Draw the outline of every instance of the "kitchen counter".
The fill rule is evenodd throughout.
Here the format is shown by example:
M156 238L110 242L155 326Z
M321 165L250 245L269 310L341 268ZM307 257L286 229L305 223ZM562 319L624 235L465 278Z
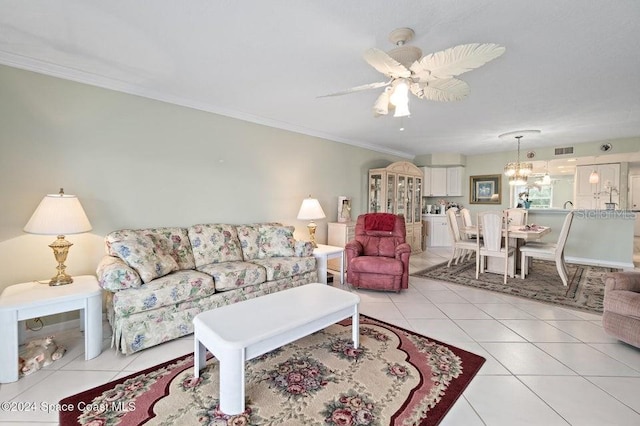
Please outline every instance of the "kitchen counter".
M549 243L557 240L564 218L570 211L574 211L574 218L565 249L566 260L571 263L577 263L616 268L633 269L633 256L634 228L636 213L629 210L586 210L578 209L574 210L558 209L530 209L528 222L551 227L553 232L544 239Z
M576 209L560 209L553 208L549 209L529 209L529 215L533 214L548 215L565 215L572 210L577 215L594 217L595 216L606 218L607 217L626 217L628 219L634 219L635 210L598 210Z

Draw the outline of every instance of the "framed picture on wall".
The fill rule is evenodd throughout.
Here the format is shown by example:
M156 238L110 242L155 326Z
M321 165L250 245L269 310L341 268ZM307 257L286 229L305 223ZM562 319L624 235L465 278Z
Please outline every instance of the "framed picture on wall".
M490 175L470 176L470 204L501 204L501 180L502 176L498 174L499 175Z

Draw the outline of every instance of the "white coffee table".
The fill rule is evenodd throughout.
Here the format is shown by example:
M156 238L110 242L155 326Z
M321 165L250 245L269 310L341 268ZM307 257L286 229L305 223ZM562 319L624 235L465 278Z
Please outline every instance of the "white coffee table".
M344 253L345 249L342 247L318 244L318 246L314 249L313 254L316 258L318 263L318 271L319 279L321 283L327 284L327 266L329 258L333 258L340 257L340 284L344 284Z
M221 307L201 313L194 318L194 375L199 378L199 371L205 367L207 349L219 360L220 370L220 411L230 415L242 413L245 409L245 362L272 350L322 329L346 318L352 317L352 336L355 348L359 346L359 328L358 305L360 299L358 295L319 283L313 283Z
M2 341L0 348L0 384L18 381L18 327L19 321L60 313L77 310L81 310L81 327L84 327L85 339L85 360L97 357L101 353L102 345L102 290L99 286L95 276L78 276L73 278L74 282L70 284L61 286L51 286L34 281L13 285L5 288L0 297L0 334Z

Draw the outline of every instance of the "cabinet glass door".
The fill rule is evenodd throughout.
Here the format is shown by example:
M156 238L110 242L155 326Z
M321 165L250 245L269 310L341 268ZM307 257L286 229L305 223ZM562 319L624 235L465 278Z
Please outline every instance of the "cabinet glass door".
M369 211L374 213L381 212L382 204L382 193L383 189L382 174L380 173L372 173L369 177Z
M398 178L397 190L396 199L396 209L395 213L398 215L405 216L406 214L406 191L407 189L406 176L399 175Z
M406 223L413 223L414 221L413 215L414 199L414 177L407 177L407 210L405 219Z
M422 205L422 179L418 177L415 178L414 201L414 213L413 217L415 223L421 221Z
M386 204L384 212L390 213L394 213L394 201L396 192L395 183L395 174L387 174L387 181Z

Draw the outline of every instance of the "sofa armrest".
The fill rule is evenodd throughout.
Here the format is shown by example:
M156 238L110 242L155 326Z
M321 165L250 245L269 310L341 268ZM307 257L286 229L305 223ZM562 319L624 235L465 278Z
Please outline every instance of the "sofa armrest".
M619 272L607 274L605 277L605 292L617 290L622 290L640 293L640 272L635 272L630 271L626 272Z
M138 288L142 285L142 281L139 275L134 269L130 267L121 259L117 257L107 255L102 258L97 267L96 273L99 284L103 289L114 292L131 288Z
M312 243L308 241L300 240L296 240L294 248L296 257L309 257L313 256L313 252L314 248Z

